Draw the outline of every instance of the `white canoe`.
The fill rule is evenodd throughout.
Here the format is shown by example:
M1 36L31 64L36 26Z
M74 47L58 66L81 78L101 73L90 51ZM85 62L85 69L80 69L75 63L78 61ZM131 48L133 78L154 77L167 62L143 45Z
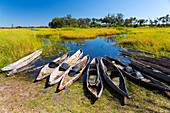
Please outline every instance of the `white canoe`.
M71 70L70 70L63 74L65 75L63 77L58 88L58 90L61 90L65 88L70 85L79 78L80 78L80 77L83 73L84 70L89 63L90 59L89 55L84 56L81 60L80 60L73 66L72 66Z
M68 53L63 55L62 56L55 59L51 62L47 64L40 70L39 74L36 79L37 80L41 80L49 76L58 66L59 65L65 60L69 58L69 54ZM53 63L57 65L55 66L50 66L52 63L53 65Z
M31 54L22 58L19 60L13 63L8 65L9 66L6 66L1 69L2 71L6 71L15 70L23 67L27 65L33 61L34 60L41 55L42 51L42 49L38 50Z
M69 69L70 69L70 66L74 64L82 57L83 53L84 52L80 49L68 59L66 60L62 63L51 73L48 84L51 85L58 83L62 78L65 72ZM65 69L63 68L66 63Z

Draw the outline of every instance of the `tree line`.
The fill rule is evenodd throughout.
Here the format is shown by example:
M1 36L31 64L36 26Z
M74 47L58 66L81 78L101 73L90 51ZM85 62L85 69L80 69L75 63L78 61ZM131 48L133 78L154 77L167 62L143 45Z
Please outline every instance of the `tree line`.
M51 22L48 23L49 27L54 28L71 27L78 27L82 28L93 27L134 27L149 26L166 27L170 26L170 17L168 13L167 15L154 19L155 20L149 19L137 19L136 17L124 18L124 15L122 13L118 13L116 14L109 14L103 18L79 18L77 19L72 17L71 14L66 15L68 16L62 17L57 17L53 18Z

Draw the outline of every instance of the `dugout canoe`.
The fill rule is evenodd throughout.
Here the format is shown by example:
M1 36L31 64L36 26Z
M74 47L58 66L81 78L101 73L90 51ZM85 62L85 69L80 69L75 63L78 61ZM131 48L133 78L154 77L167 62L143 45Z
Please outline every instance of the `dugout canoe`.
M50 75L49 81L48 84L51 85L58 83L62 78L64 74L66 71L72 69L70 68L72 64L73 65L82 57L83 53L84 52L80 49L69 58L60 64Z
M40 71L36 79L37 81L40 80L41 80L49 76L61 63L65 60L69 58L69 54L67 53L63 55L62 56L55 59L51 62L45 65Z
M100 63L101 61L101 66L103 71L103 75L105 80L111 87L111 88L121 95L128 98L132 98L131 97L128 92L126 85L126 83L124 77L122 73L113 63L109 61L104 58L101 58Z
M160 80L165 82L170 83L170 75L168 75L164 73L162 73L162 72L155 69L151 68L148 66L142 63L138 62L139 61L132 59L128 59L131 61L131 65L132 65L139 70L144 73L148 74L148 75Z
M170 69L167 68L159 65L155 63L147 62L147 61L136 58L135 60L137 60L139 62L148 66L150 66L150 68L154 68L166 74L170 75Z
M29 55L26 56L17 61L2 68L1 70L4 71L16 70L21 68L29 64L37 58L42 54L42 49L38 50Z
M128 52L132 55L143 56L151 56L149 57L154 56L155 56L157 55L150 52L141 51L137 50L129 49L127 51L125 50L119 50L122 52ZM162 61L169 62L170 64L170 58L169 58L165 56L160 56L158 59Z
M146 74L142 73L130 66L125 64L118 60L107 56L105 57L110 61L115 64L115 66L119 68L126 77L133 82L139 85L145 86L146 87L151 88L162 91L170 91L170 87L162 82L153 78Z
M153 55L150 53L151 54L147 53L146 55L146 52L142 52L140 53L139 51L135 52L135 50L126 51L124 50L120 50L120 52L123 52L121 54L126 56L138 58L138 59L151 63L159 65L163 67L168 68L170 69L170 62L169 58L163 56L159 58L151 58L151 56L156 56L154 55Z
M65 73L64 74L64 75L59 85L58 90L62 90L70 85L79 78L81 77L86 67L89 63L90 59L89 55L87 55L85 56L74 65L72 66L70 70Z
M88 91L97 99L101 96L103 89L103 85L101 77L99 70L99 60L97 58L93 58L91 62L88 67L87 73L87 77L86 82Z

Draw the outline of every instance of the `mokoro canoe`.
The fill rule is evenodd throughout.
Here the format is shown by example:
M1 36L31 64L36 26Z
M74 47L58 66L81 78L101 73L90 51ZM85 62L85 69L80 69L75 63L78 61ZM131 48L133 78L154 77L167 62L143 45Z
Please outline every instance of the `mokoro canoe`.
M144 56L140 56L142 57L138 57L138 59L148 62L159 65L163 67L168 68L170 69L170 62L169 62L162 60L154 58L146 57Z
M147 74L155 78L165 82L170 83L170 75L168 75L159 71L149 67L148 66L141 63L136 60L132 59L130 59L131 63L134 67L138 69L142 72Z
M70 85L79 78L80 78L80 77L83 73L83 72L88 64L89 64L90 59L89 55L87 55L85 56L74 65L70 68L72 69L70 70L65 73L64 74L63 78L62 78L58 88L58 90L63 90L65 88Z
M88 65L87 76L86 82L87 84L87 88L89 91L96 99L100 97L102 93L103 89L103 85L101 77L99 70L99 60L97 58L93 58L89 66Z
M50 76L48 84L51 85L58 83L62 78L64 74L66 71L71 69L70 66L76 63L82 56L83 55L83 51L80 49L69 58L60 64L50 75Z
M125 80L122 73L113 63L109 61L104 58L101 58L100 63L101 61L101 66L103 71L103 75L105 80L111 87L111 88L121 95L128 98L132 98L131 97L128 92L126 85Z
M122 52L127 52L128 51L130 53L134 55L148 56L155 56L157 55L150 52L139 51L139 50L128 49L127 51L124 50L119 50ZM170 58L169 58L165 56L160 56L158 59L162 61L169 62L170 64Z
M149 52L145 52L136 50L129 49L127 50L120 50L120 53L121 51L123 55L134 56L153 56L153 54Z
M158 58L154 58L148 57L150 55L146 55L141 53L136 53L131 51L127 51L121 50L122 54L121 52L122 55L133 57L132 56L141 60L149 62L155 64L159 65L163 67L168 68L170 69L170 62L169 58L163 57Z
M55 59L51 62L45 65L40 71L36 79L37 81L40 80L41 80L49 76L61 63L65 60L69 58L69 54L68 53L63 55L62 56Z
M2 68L1 70L4 71L16 70L21 68L29 64L33 61L38 57L41 55L42 51L42 49L41 49L39 50L38 50L33 53L29 55L24 57L17 61Z
M155 63L151 63L144 60L143 60L136 58L137 61L151 67L152 68L154 68L166 74L170 75L170 69L166 68L167 67L163 67Z
M136 70L132 67L123 63L120 61L116 59L109 57L105 57L109 60L113 63L114 63L116 67L118 67L127 78L133 82L140 85L147 87L152 88L163 91L170 91L170 87L162 82L151 77L146 74L140 72Z

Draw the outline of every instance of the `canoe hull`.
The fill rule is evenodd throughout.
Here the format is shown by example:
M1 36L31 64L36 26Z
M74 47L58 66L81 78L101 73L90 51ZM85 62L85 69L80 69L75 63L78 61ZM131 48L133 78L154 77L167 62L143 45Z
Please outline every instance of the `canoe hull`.
M51 68L49 67L49 63L45 65L40 71L36 79L36 80L40 80L44 79L50 75L57 67L53 68ZM53 62L57 62L61 64L61 63L69 58L69 54L65 54L63 55L60 57L59 57L52 61Z
M170 83L170 76L166 74L154 71L140 64L135 60L130 59L132 65L136 68L140 70L140 71L145 73L153 77L165 82Z
M117 67L107 60L103 58L102 57L100 61L101 63L101 67L103 71L103 76L105 80L110 86L111 88L123 96L128 97L126 98L131 98L131 97L128 93L126 86L125 80L122 73L121 72ZM109 76L106 71L107 69L108 68L106 63L108 63L108 65L113 67L119 74L118 76L120 81L120 85L119 86L115 84L114 83Z
M88 67L87 72L87 76L86 83L88 91L97 99L101 96L103 89L103 84L99 70L99 62L97 58L93 58L89 66ZM96 65L97 71L97 76L99 79L99 83L97 87L96 85L93 89L90 85L89 82L89 75L90 77L89 73L91 66L91 64L95 64L94 63L98 65Z
M79 50L75 53L69 58L59 65L50 75L49 82L48 83L49 85L53 85L59 82L63 77L65 72L69 71L71 69L71 65L73 65L82 57L83 53L83 52L81 49ZM64 63L66 63L70 65L70 66L67 70L63 71L60 70L60 66Z
M78 74L77 74L72 77L71 77L68 75L69 71L67 71L62 79L58 88L58 90L61 90L69 86L75 81L79 78L80 78L84 71L86 67L89 63L90 59L89 55L87 55L84 57L75 65L73 66L77 66L80 62L81 65L81 61L82 63L85 59L86 60L85 63L81 68L81 69Z
M155 79L151 77L146 74L142 73L142 74L144 77L145 78L151 82L148 82L148 81L137 78L132 75L124 70L124 68L128 65L126 65L119 61L115 59L108 57L107 58L108 60L116 62L116 66L122 71L123 75L124 75L130 80L135 83L139 85L141 85L148 88L153 88L157 90L164 91L170 91L170 87L167 85L158 80Z
M29 55L26 56L17 61L2 68L1 70L4 71L16 70L25 66L32 62L34 60L42 54L42 49L38 50Z

